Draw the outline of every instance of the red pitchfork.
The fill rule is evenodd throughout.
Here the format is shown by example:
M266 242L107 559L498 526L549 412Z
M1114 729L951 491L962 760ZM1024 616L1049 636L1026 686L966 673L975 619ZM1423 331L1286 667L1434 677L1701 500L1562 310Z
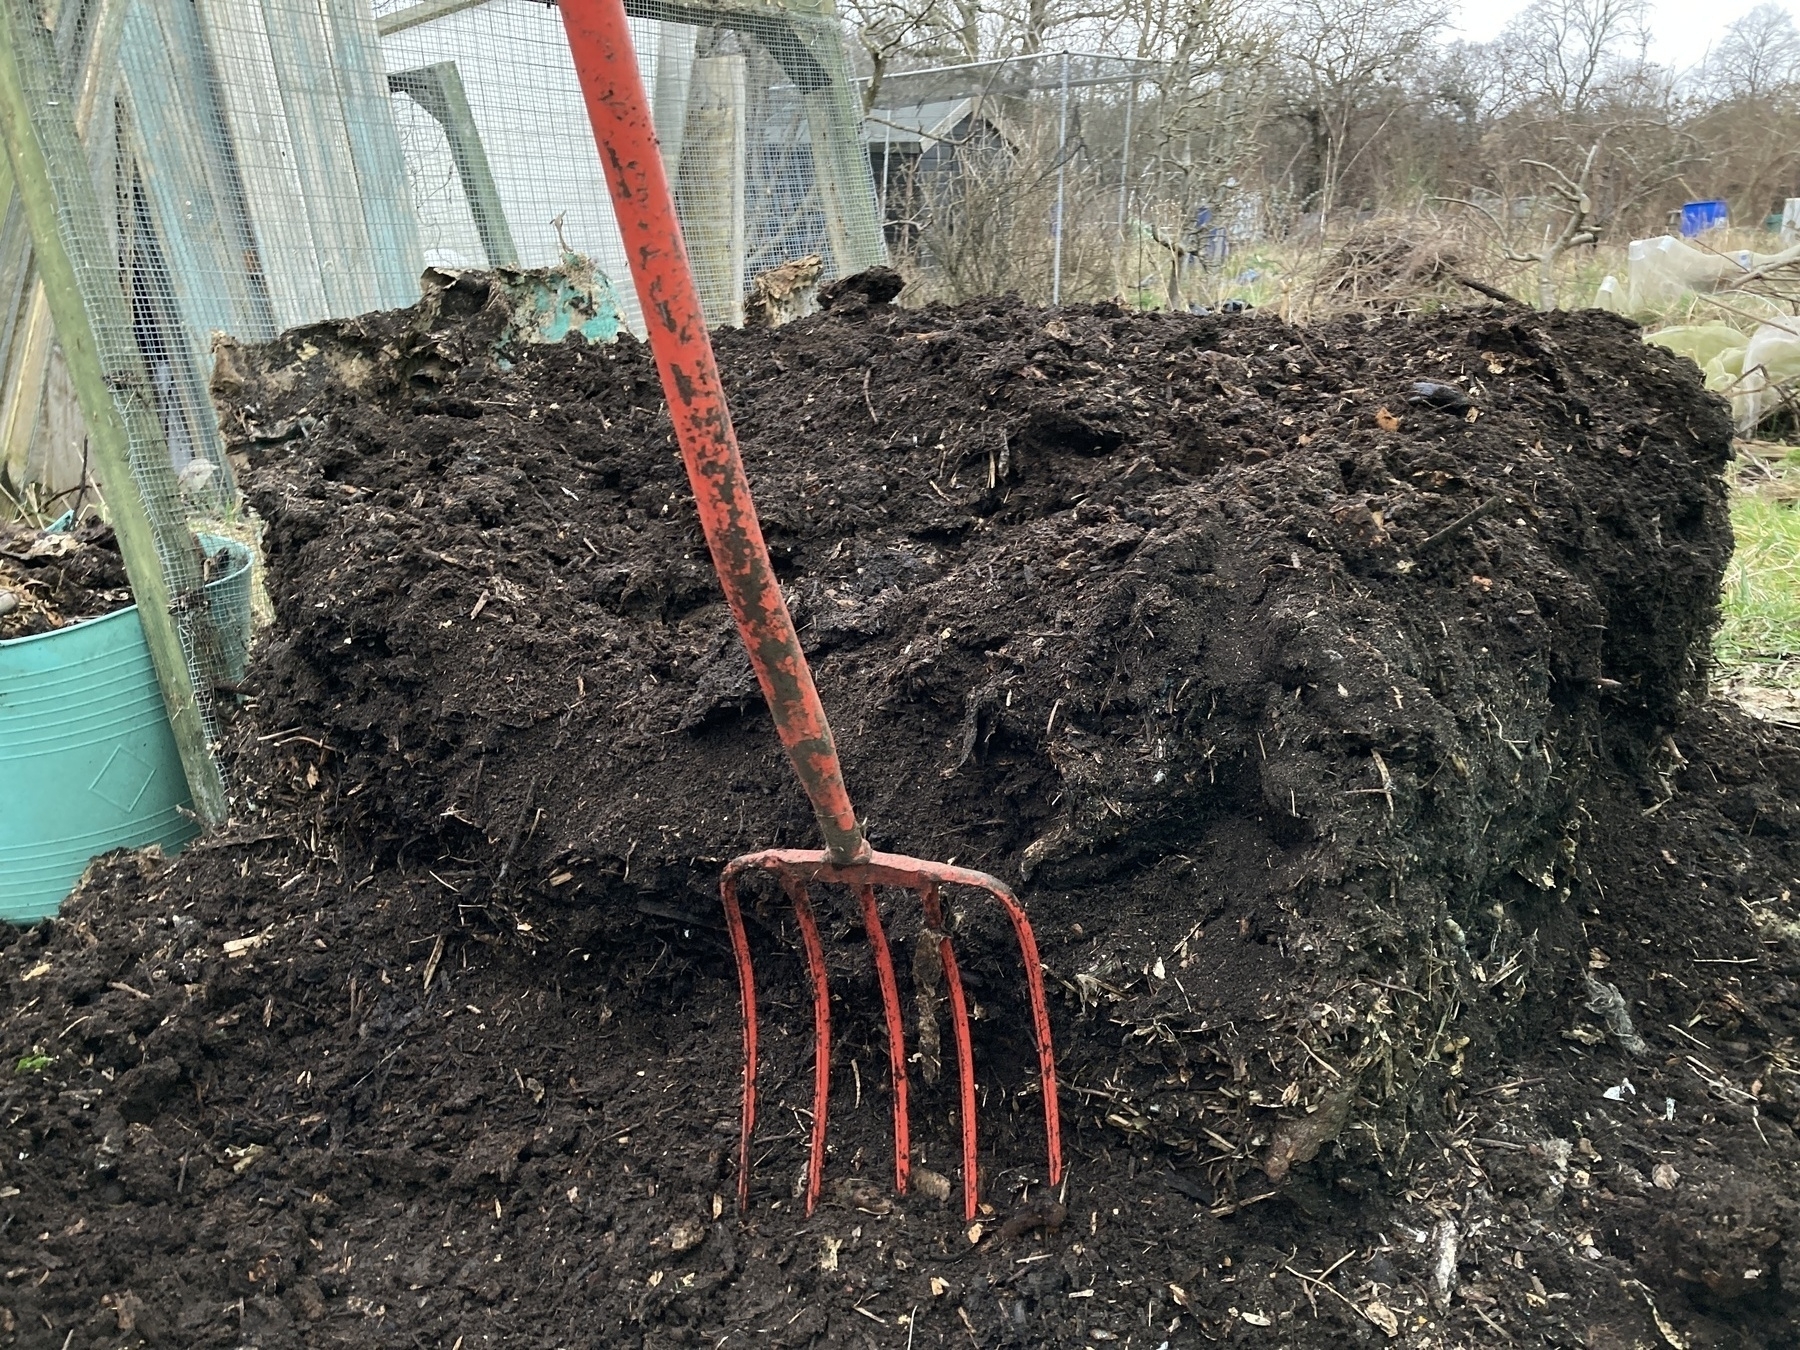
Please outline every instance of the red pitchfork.
M822 943L807 889L812 882L841 883L856 895L873 955L885 1013L893 1091L896 1190L906 1192L910 1166L907 1075L902 1018L892 959L876 905L876 886L916 891L941 961L959 1061L964 1213L972 1220L977 1204L975 1085L966 996L944 921L940 889L951 884L985 892L1001 904L1017 936L1028 985L1044 1107L1051 1184L1061 1182L1062 1166L1054 1052L1037 946L1025 911L1006 884L983 872L871 850L853 811L827 719L766 549L722 389L646 102L622 0L562 0L561 10L647 329L712 560L784 747L814 810L826 847L822 850L766 850L737 857L725 867L720 889L739 980L743 1020L744 1076L738 1185L739 1207L747 1207L756 1101L757 1035L754 977L737 891L738 876L752 870L772 873L794 904L810 973L815 1023L814 1099L805 1203L811 1215L821 1192L826 1140L830 1055L829 995Z

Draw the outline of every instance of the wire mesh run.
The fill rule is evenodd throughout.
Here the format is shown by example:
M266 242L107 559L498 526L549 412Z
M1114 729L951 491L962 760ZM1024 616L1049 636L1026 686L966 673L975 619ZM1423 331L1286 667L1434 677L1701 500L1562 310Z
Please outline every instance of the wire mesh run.
M68 257L105 382L127 437L128 486L148 507L157 558L170 592L176 629L206 736L216 737L212 692L228 679L224 654L208 611L208 557L187 522L224 522L236 494L209 407L192 405L188 345L165 327L175 299L166 255L145 238L146 185L117 147L129 145L136 129L99 74L131 36L120 6L71 4L51 28L22 0L0 0L0 20L8 24L33 137L54 188L57 234ZM0 240L9 251L0 261L13 311L5 352L33 358L7 383L7 410L13 413L29 393L46 400L58 392L48 357L53 337L48 298L32 264L23 203L9 176L7 218Z
M172 592L195 611L184 632L197 690L232 683L201 630L203 560L190 531L237 532L235 487L209 395L214 334L257 343L297 325L413 304L426 269L553 269L582 283L549 287L640 330L633 288L623 285L626 263L558 9L540 0L1 0L19 38L29 101L109 383L130 429L135 482L156 524ZM816 253L827 278L885 261L882 230L841 28L835 17L731 0L627 0L639 64L653 107L709 320L741 323L746 286L760 271ZM15 200L0 219L0 509L55 517L68 502L92 500L82 425L34 267L29 230ZM547 321L540 336L557 340L571 325ZM579 324L592 337L617 323Z
M1257 233L1218 149L1234 118L1227 87L1159 62L1086 53L1052 52L952 66L884 72L866 84L869 153L887 242L899 265L915 275L914 295L955 300L1010 291L1042 304L1117 297L1133 304L1177 308L1208 301L1233 240Z
M626 266L557 8L529 0L63 0L47 36L57 85L69 95L104 219L81 223L122 277L176 472L197 456L218 462L206 385L213 331L256 342L295 325L412 303L423 268L558 267L573 253L622 280ZM747 281L773 266L818 253L827 278L886 260L859 111L837 19L766 6L629 0L633 33L710 319L738 323ZM0 414L0 484L41 501L80 484L79 433L54 385L54 337L33 299L29 243L15 209L0 229L0 352L8 393ZM639 328L634 294L615 287L626 324ZM21 13L41 17L38 0L17 0Z

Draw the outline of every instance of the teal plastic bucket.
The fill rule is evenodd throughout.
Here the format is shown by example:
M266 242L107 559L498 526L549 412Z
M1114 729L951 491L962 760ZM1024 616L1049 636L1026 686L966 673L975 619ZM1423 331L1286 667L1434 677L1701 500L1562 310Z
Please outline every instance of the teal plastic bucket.
M172 851L198 833L193 819L182 813L192 802L135 606L56 631L0 642L0 920L29 925L55 913L92 858L109 850L159 844ZM229 678L240 678L249 638L251 554L236 541L200 536L209 555L224 547L232 556L228 570L207 585L207 596Z

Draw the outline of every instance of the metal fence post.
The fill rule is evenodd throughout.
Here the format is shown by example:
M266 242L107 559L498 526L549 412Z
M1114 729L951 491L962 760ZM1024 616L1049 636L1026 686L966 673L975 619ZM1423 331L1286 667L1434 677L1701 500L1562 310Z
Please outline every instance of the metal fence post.
M1125 113L1121 158L1121 173L1118 214L1118 225L1122 243L1123 241L1128 202L1129 169L1132 126L1138 85L1134 79L1130 87Z
M1059 124L1057 160L1057 180L1055 210L1052 305L1057 306L1061 302L1066 189L1066 155L1069 85L1069 53L1062 52Z

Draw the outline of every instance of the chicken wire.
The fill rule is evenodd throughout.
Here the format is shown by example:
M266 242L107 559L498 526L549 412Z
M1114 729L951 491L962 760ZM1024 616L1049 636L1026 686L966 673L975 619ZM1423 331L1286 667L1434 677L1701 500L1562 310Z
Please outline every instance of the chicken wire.
M181 375L171 367L186 351L154 337L169 300L166 271L141 233L146 202L141 176L120 171L125 160L112 149L129 141L133 130L95 72L129 36L122 9L102 3L65 5L51 26L28 0L0 0L0 19L8 28L33 138L55 189L56 229L72 268L100 367L126 434L131 484L111 487L137 492L149 509L156 551L171 596L171 610L208 741L217 737L213 692L241 676L230 636L248 627L248 594L206 585L229 568L232 540L217 537L217 563L195 538L189 522L205 522L217 536L230 533L228 503L235 497L229 463L214 450L218 437L208 412L203 429L182 399ZM0 266L13 312L5 333L7 348L32 340L43 353L50 347L49 309L32 263L22 201L10 178ZM53 381L47 358L30 370L42 398ZM8 412L28 390L15 370L8 379Z
M1250 237L1256 229L1213 143L1231 118L1217 87L1167 62L1076 52L1043 52L945 67L883 71L871 90L867 140L886 241L900 263L916 276L916 293L954 299L1008 291L1051 304L1116 297L1138 305L1180 307L1212 295L1234 238Z
M254 343L297 325L412 304L426 268L550 268L593 281L585 297L641 332L637 303L626 261L558 9L539 0L1 0L17 35L37 135L46 147L65 235L108 377L130 430L134 477L165 544L161 557L174 594L193 611L183 632L201 693L223 679L202 626L201 561L181 526L229 527L237 496L208 391L215 333ZM827 278L885 260L857 97L850 87L841 26L833 16L742 1L627 0L633 37L709 319L741 323L745 285L766 268L817 253ZM29 232L15 201L0 222L0 481L13 505L50 515L90 494L82 428L32 262Z
M622 283L626 266L557 8L529 0L22 0L19 13L46 20L64 101L88 155L107 249L116 257L177 472L197 455L218 462L206 384L213 331L256 342L294 325L412 303L423 267L557 267L573 252ZM886 260L859 113L836 18L744 1L627 0L635 42L708 314L717 323L741 322L744 285L763 270L817 252L827 278ZM29 241L16 210L0 230L0 486L38 503L82 490L81 437L42 302L34 297ZM621 283L613 296L629 325L639 327L634 290Z
M755 5L740 7L629 0L634 44L707 315L716 323L741 322L745 283L763 270L816 252L829 276L870 266L884 258L839 23L830 17ZM594 259L603 273L624 282L626 263L557 10L536 1L375 0L374 9L424 264L450 267L556 264L566 247ZM617 288L628 324L641 330L635 297L623 283ZM460 98L466 102L463 121L445 111Z

